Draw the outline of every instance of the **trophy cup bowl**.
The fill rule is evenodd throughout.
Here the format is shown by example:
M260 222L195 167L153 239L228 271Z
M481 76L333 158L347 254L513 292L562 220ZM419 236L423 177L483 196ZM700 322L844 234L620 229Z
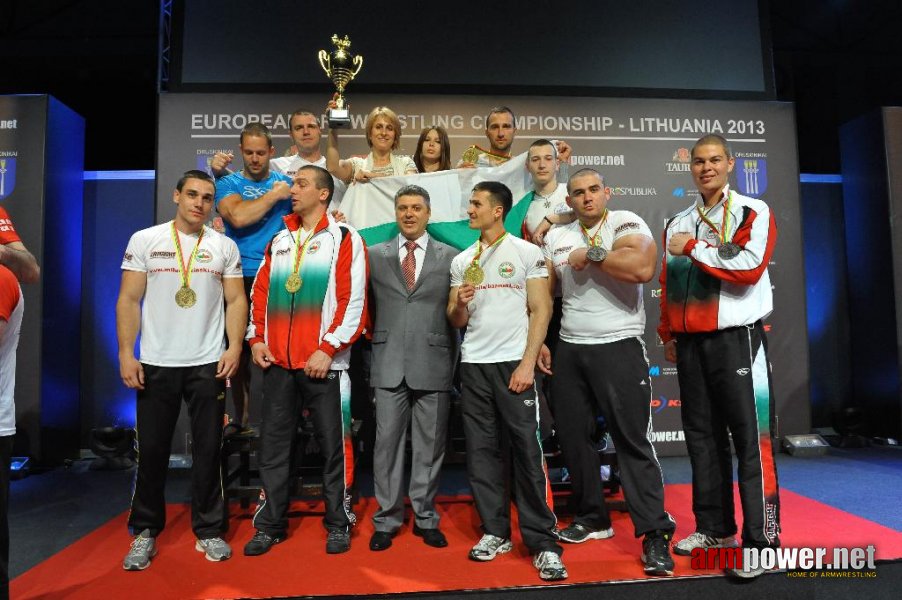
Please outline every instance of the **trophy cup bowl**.
M318 57L321 67L336 87L335 108L330 108L327 112L329 128L349 128L351 124L349 113L344 96L344 92L348 84L361 70L364 58L360 55L352 56L349 51L351 42L347 34L343 39L334 34L331 39L335 48L331 54L323 50L319 50Z

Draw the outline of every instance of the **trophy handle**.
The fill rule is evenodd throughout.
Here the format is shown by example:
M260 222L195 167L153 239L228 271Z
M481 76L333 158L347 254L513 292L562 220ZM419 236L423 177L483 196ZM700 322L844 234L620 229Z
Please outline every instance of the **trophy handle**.
M330 58L328 53L324 50L319 50L318 55L319 62L322 68L327 75L331 77Z
M357 68L352 72L351 77L352 79L358 74L362 67L363 63L363 55L356 55L351 63Z

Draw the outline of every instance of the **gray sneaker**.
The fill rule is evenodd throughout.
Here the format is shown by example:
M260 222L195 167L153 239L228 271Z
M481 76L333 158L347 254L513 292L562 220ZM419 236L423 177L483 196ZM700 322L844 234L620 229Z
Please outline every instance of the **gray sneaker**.
M695 532L684 538L673 545L673 549L674 553L682 556L690 556L693 550L697 548L707 549L708 548L730 548L738 546L737 540L732 536L729 536L721 538L707 535L699 532Z
M200 552L204 552L206 560L217 562L225 560L231 557L232 551L229 545L221 537L213 537L215 538L198 539L195 545L195 549Z
M566 579L568 575L559 555L552 551L541 551L534 556L533 561L533 565L539 572L540 578L547 581L553 581Z
M147 568L150 564L151 560L156 554L155 538L151 536L149 530L146 529L141 532L133 539L130 549L123 562L123 568L129 571L142 570Z
M511 551L513 547L510 540L489 534L485 534L475 546L470 551L468 555L471 560L488 561L493 560L499 554L503 554Z

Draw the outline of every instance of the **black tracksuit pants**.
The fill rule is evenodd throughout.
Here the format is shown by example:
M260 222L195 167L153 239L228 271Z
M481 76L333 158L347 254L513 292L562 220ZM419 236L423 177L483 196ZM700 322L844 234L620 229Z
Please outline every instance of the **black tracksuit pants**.
M664 508L663 474L648 436L652 429L651 406L652 392L644 346L638 338L633 337L611 343L587 345L559 341L553 366L552 405L557 436L572 483L572 499L575 511L574 522L596 530L610 528L611 522L605 502L600 474L600 461L592 438L598 413L603 415L616 449L625 497L637 537L656 530L672 532L676 525Z
M264 498L258 507L253 520L254 527L272 536L284 537L287 529L287 512L294 479L291 472L294 443L301 413L306 407L313 422L315 436L325 462L323 472L323 492L326 512L323 521L327 529L348 527L356 520L350 508L350 489L353 483L353 451L350 433L350 381L345 371L331 370L324 379L314 379L307 376L303 370L289 370L273 364L264 373L264 397L259 468L264 490Z
M215 378L217 363L190 367L162 367L144 364L145 388L137 393L137 430L138 463L128 525L135 535L148 528L152 536L158 535L165 525L165 507L164 488L169 465L172 440L183 398L189 410L192 440L192 528L198 539L218 537L228 528L223 520L224 501L220 455L221 451L225 396L225 380Z
M693 508L697 531L711 536L726 537L738 532L734 512L732 463L730 433L738 460L739 490L743 513L742 541L744 546L764 547L779 545L779 493L773 445L774 403L763 326L759 323L707 333L677 334L677 352L683 426L692 467Z
M512 452L516 502L522 538L531 554L549 550L561 555L563 551L552 532L557 522L551 506L551 490L538 433L539 413L537 394L534 386L517 395L508 389L508 382L519 361L496 363L461 363L463 427L466 439L467 465L470 484L485 533L509 539L511 531L507 478L502 451L502 430L510 443Z

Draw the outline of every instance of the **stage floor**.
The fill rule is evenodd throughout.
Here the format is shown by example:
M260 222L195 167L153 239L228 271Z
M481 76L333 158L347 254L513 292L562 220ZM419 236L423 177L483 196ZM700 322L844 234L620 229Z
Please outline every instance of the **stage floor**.
M330 556L324 553L325 536L317 504L294 503L290 538L263 557L243 557L240 549L253 533L248 511L234 506L228 536L236 555L226 563L210 563L194 550L187 507L179 497L170 507L167 529L159 538L159 554L147 571L127 574L120 567L130 539L125 529L130 474L90 472L78 466L13 482L11 560L13 598L229 598L450 592L454 591L544 587L554 598L566 589L541 583L515 533L516 550L489 563L467 561L466 552L479 536L478 520L459 468L449 470L441 493L453 492L439 503L449 547L434 550L404 529L387 552L373 553L368 550L374 501L368 496L366 473L361 473L362 498L354 509L360 519L349 554ZM902 453L892 448L833 452L827 457L812 460L779 456L784 547L877 546L878 560L902 558L902 515L892 499L902 497ZM614 539L565 546L564 559L570 573L567 585L646 580L639 561L640 547L627 514L614 512ZM667 482L666 506L678 522L678 537L693 531L687 459L662 459ZM696 578L719 573L691 570L688 558L677 558L677 578ZM870 597L878 597L889 577L857 582ZM169 497L186 494L185 472L173 472ZM798 593L810 588L811 582L787 581Z

